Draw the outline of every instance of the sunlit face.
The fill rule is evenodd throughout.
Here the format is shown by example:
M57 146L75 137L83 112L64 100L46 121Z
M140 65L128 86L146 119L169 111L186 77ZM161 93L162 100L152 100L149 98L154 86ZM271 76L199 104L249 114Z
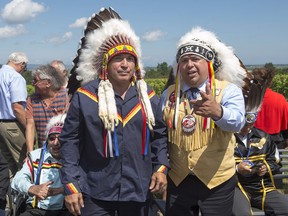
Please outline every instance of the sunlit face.
M191 87L198 87L205 82L208 78L209 73L207 61L203 58L199 56L191 54L192 55L186 55L180 58L179 63L179 68L182 78L187 85Z
M42 79L38 76L37 75L33 78L32 83L32 84L35 88L35 92L39 94L43 93L47 88L48 83L49 85L49 80L47 79Z
M54 158L59 159L61 158L61 153L60 148L61 150L61 145L59 141L59 138L60 134L58 133L53 133L48 136L48 145L49 151Z
M108 66L108 77L109 81L113 84L122 83L130 83L131 79L131 78L134 74L135 70L135 59L131 54L127 54L123 53L124 54L119 54L112 58L109 63Z
M22 73L27 70L27 63L23 62L21 63L14 63L15 65L15 70L20 73Z

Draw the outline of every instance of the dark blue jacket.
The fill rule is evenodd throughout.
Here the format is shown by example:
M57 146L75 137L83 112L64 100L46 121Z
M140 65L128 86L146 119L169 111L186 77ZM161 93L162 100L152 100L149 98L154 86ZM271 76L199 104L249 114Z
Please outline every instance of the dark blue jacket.
M117 108L120 121L117 127L117 135L119 146L119 157L104 157L103 137L104 131L104 127L102 122L98 115L98 98L97 94L98 90L99 80L94 80L84 86L80 91L78 90L73 96L60 139L63 165L61 172L66 194L77 192L81 192L96 199L110 201L135 201L142 202L146 201L149 195L149 186L152 174L162 165L168 166L166 126L162 118L161 104L159 103L159 99L153 90L148 85L148 92L150 99L155 118L156 124L154 128L154 134L150 138L149 148L147 157L142 155L142 129L143 125L142 110L138 110L138 112L131 114L132 109L139 105L139 99L136 87L132 85L127 92L123 101L119 95L115 94Z

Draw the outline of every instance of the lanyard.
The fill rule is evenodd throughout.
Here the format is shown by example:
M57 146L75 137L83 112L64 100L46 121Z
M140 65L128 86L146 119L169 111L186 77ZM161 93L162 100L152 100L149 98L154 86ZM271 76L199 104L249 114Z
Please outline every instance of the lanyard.
M251 148L249 144L248 150L247 157L246 155L246 160L244 160L244 157L238 146L238 143L237 146L237 150L240 155L242 159L242 161L249 161L249 157L251 152ZM247 145L248 147L248 142Z
M36 174L35 185L39 185L40 183L40 179L41 169L44 161L44 157L47 150L47 145L48 145L47 141L46 141L43 146L43 147L41 151L40 158L38 165L37 171ZM38 197L34 196L32 204L32 207L35 208L37 204L37 198Z
M44 145L41 151L40 159L39 161L37 170L36 175L35 185L39 185L40 183L40 176L41 170L44 160L44 156L47 150L47 144L48 146L47 140L44 144Z

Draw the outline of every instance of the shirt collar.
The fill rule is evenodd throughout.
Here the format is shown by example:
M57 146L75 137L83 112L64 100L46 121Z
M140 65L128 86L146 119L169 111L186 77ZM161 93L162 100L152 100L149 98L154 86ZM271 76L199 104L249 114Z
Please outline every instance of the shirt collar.
M58 160L53 157L49 150L50 149L48 149L45 154L44 157L44 161L50 160L52 162L58 162Z
M206 86L207 81L208 83L208 78L206 81L199 86L198 87L199 90L206 92L205 90ZM192 87L189 86L184 82L183 87L183 92L189 91L188 90Z

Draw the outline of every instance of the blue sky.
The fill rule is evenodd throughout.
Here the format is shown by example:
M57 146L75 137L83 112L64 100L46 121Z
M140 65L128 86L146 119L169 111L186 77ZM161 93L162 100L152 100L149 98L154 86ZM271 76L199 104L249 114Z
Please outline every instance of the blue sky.
M205 29L213 32L225 43L233 47L236 54L245 64L264 64L270 62L274 64L288 64L288 11L288 1L284 0L273 1L269 0L244 0L240 1L228 0L208 0L204 1L186 0L145 0L141 1L133 0L0 0L0 64L5 64L8 56L12 51L21 51L26 53L31 64L45 64L54 59L62 59L67 66L71 66L71 62L75 56L79 41L82 36L86 19L103 7L112 7L120 14L123 19L127 19L141 40L142 52L142 61L145 66L155 66L159 63L166 62L170 65L173 63L176 52L176 45L181 36L192 29L192 27L200 26Z

